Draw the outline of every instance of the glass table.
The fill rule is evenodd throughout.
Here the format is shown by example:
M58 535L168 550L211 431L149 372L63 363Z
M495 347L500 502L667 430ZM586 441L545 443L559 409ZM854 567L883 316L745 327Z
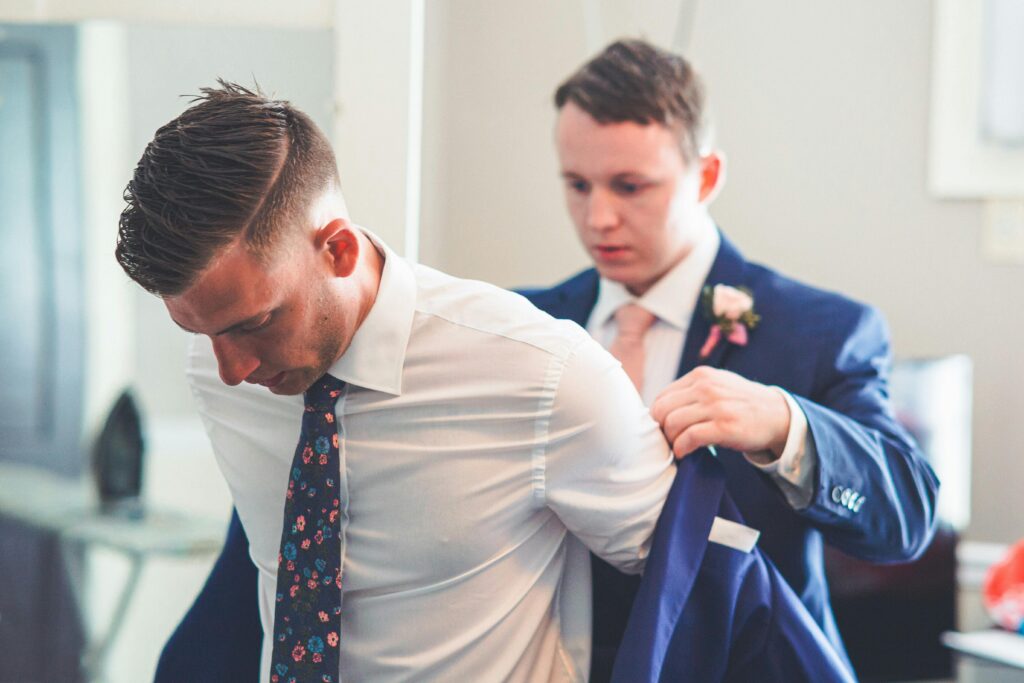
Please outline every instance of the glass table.
M210 555L220 551L226 528L225 522L195 516L172 510L139 510L137 515L103 513L88 480L61 477L41 469L18 464L0 463L0 515L53 534L59 539L63 558L75 592L79 613L84 614L83 598L86 582L81 558L84 551L104 548L123 556L129 563L129 574L120 588L108 625L90 638L82 659L83 671L87 681L104 681L109 652L124 624L126 612L136 591L146 561L157 556L182 557Z

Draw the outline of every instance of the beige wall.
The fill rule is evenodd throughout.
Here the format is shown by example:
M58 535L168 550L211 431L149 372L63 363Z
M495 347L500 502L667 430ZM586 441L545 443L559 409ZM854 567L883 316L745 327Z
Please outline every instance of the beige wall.
M981 202L936 200L926 191L932 4L927 0L882 1L807 0L767 3L755 0L701 2L690 56L706 77L716 113L720 144L730 159L728 182L713 210L718 222L749 256L805 280L875 304L888 316L901 357L967 352L975 362L975 422L971 538L1008 542L1021 536L1024 504L1019 488L1024 475L1024 391L1024 355L1017 351L1024 329L1018 294L1024 287L1024 267L988 263L979 252L983 215ZM563 210L551 135L554 118L550 97L557 82L586 57L582 3L528 0L512 4L451 0L433 5L428 16L425 184L422 260L459 275L485 279L505 286L553 283L586 263Z
M550 100L556 78L577 66L586 51L579 3L529 0L513 3L483 3L470 0L450 0L430 6L427 18L424 177L421 261L459 275L487 280L503 285L545 284L553 282L587 261L566 224L555 156L551 142L554 117Z

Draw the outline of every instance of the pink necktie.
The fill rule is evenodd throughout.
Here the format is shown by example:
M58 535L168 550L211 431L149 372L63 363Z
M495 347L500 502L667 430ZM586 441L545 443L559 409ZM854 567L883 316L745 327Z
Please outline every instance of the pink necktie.
M614 357L619 360L638 392L642 392L644 372L644 352L643 339L646 332L654 322L656 318L653 314L636 304L626 304L618 309L615 313L615 317L618 327L618 333L609 350Z

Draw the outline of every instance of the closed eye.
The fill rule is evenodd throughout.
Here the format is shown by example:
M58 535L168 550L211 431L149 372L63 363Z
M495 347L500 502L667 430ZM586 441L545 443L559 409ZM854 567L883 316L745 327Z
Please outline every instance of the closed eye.
M236 331L240 333L247 334L258 332L268 327L273 319L273 312L268 312L265 316L253 322L240 327Z
M649 187L651 183L645 182L637 182L617 179L613 181L612 186L613 190L618 194L627 196L636 194L641 192Z

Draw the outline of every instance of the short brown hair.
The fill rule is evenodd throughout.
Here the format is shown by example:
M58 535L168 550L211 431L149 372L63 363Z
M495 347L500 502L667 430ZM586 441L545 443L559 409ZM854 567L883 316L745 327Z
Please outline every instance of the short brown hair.
M678 130L684 158L689 161L698 156L709 142L710 126L706 119L704 90L699 76L684 58L643 41L633 39L614 42L585 64L558 87L554 99L559 110L570 100L600 123L632 121L643 125L658 123Z
M123 195L127 204L120 217L115 257L128 275L141 286L158 296L175 296L188 289L222 249L242 235L255 254L263 256L285 227L303 218L310 202L338 179L334 154L327 139L310 118L286 101L269 99L261 92L218 79L219 88L203 88L188 109L158 130L147 146Z

